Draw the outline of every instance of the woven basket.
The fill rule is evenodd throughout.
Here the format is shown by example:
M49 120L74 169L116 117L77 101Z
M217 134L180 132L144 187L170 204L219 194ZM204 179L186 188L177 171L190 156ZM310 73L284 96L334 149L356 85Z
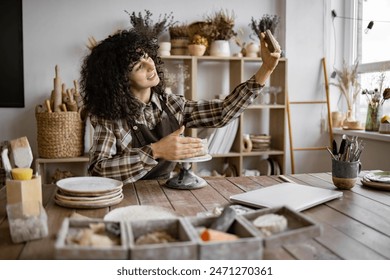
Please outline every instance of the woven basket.
M82 155L84 151L84 121L82 120L79 112L55 112L53 113L43 112L41 113L36 113L37 129L37 133L38 153L40 158L60 158L77 157Z

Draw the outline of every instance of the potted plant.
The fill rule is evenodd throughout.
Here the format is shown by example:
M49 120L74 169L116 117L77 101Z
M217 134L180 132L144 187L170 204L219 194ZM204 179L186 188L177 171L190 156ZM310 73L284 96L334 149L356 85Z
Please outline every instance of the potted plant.
M204 25L204 33L211 43L210 50L210 55L219 56L230 56L230 46L228 41L237 35L234 29L235 21L235 16L234 12L230 12L221 9L213 14L208 16L206 20L208 24Z
M198 34L196 34L192 37L191 44L188 45L189 54L191 55L198 56L203 56L208 46L208 39Z
M189 36L188 25L184 23L176 23L169 27L169 32L171 44L171 54L174 55L183 55L187 54L187 48L189 40Z
M173 20L174 18L172 12L168 14L160 15L157 21L153 21L152 18L153 14L149 10L145 10L145 16L140 11L138 14L134 12L131 13L125 10L125 12L129 15L130 23L133 28L141 33L143 33L148 36L158 39L158 38L164 31L168 29L168 27L174 24Z

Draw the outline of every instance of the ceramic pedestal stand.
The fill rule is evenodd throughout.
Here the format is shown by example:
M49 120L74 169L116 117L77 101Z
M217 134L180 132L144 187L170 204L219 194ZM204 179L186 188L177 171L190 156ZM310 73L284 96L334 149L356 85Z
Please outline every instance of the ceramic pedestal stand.
M180 163L180 171L178 175L167 180L166 185L168 187L176 189L184 189L189 190L201 188L207 185L206 181L191 171L191 164L194 162L201 162L210 160L212 158L209 154L204 156L198 157L180 160L174 161Z

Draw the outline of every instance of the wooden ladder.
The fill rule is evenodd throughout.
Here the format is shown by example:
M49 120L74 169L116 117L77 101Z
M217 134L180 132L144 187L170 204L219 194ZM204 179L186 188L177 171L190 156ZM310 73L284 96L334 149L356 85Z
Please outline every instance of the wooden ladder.
M328 147L325 146L321 147L306 147L294 148L293 144L291 122L291 118L290 105L297 105L320 104L327 104L328 123L328 127L330 144L331 147L333 140L332 124L330 108L329 93L329 86L328 77L325 58L322 58L322 65L324 74L325 86L326 96L326 100L310 101L296 101L290 102L287 94L286 98L287 106L286 110L288 115L288 119L289 141L290 150L291 168L291 174L295 174L295 168L294 151L311 151L324 150Z

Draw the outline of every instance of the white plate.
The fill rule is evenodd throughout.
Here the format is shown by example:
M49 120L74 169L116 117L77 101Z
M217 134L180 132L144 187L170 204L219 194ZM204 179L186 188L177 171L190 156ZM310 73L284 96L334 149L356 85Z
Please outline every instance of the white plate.
M57 191L55 195L55 198L59 200L76 201L98 201L100 200L107 199L119 196L122 192L122 189L118 189L117 191L110 193L106 193L101 195L87 196L75 196L69 195L60 191L58 188Z
M133 205L114 209L104 216L104 220L109 221L131 221L138 220L159 219L165 219L176 218L179 216L174 212L166 208L162 207L155 206L139 205Z
M390 184L390 171L385 171L381 172L374 172L366 174L364 177L371 181L383 183Z
M55 199L56 204L57 204L64 207L73 208L91 208L89 209L96 208L102 208L118 204L119 203L123 200L123 196L122 192L119 196L108 199L106 199L99 201L71 201L65 200Z
M362 181L361 181L364 186L380 190L385 190L390 191L390 184L386 183L382 183L376 182L371 181L364 178L363 177Z
M124 185L121 181L103 177L86 176L88 177L73 177L60 180L56 183L57 187L68 194L76 193L74 194L87 194L91 193L96 194L101 194L111 192L120 188Z
M207 154L208 155L205 155L197 157L188 158L179 160L173 160L173 162L186 162L190 163L195 162L200 162L207 161L212 159L211 155Z

